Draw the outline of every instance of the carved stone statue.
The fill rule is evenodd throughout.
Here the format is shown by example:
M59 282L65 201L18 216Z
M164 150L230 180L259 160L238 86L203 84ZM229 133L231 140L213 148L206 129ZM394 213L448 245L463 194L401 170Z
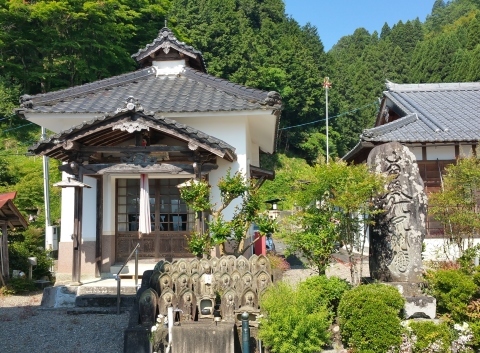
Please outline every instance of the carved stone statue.
M190 261L190 269L191 273L197 272L198 274L199 270L199 260L196 258L195 258Z
M265 271L261 271L255 275L256 281L255 280L256 286L256 290L259 296L264 292L271 283L271 278L269 274Z
M422 244L426 230L426 216L427 198L424 191L424 185L420 175L414 154L406 147L396 142L392 142L375 147L369 154L367 163L374 172L388 174L390 177L385 194L376 201L376 206L385 212L378 214L375 218L375 225L370 228L370 257L369 261L371 278L386 282L420 282L422 273Z
M178 261L177 266L177 270L179 273L180 274L184 273L188 275L190 275L190 266L188 262L184 259L182 259Z
M213 276L214 275L205 273L200 276L199 281L199 295L203 297L204 296L212 296L214 295L213 282Z
M236 269L240 274L244 274L246 272L250 271L250 264L248 260L243 256L239 256L236 260Z
M188 275L184 273L182 273L177 279L175 287L175 291L177 295L180 295L187 290L190 290L190 283Z
M264 271L270 273L271 271L271 267L270 262L268 258L262 254L258 256L258 257L256 260L256 266L254 274L260 271Z
M242 276L242 289L246 289L253 288L254 286L253 277L251 273L249 271Z
M165 316L167 315L168 311L168 307L177 307L178 301L177 302L177 297L173 291L169 288L167 288L162 294L160 297L159 304L159 313Z
M165 273L161 275L160 276L158 280L158 281L160 289L160 294L164 292L164 290L168 288L172 290L173 290L173 283L172 279L170 275L166 273Z
M241 310L249 311L249 309L254 309L254 310L258 309L258 298L255 292L251 289L246 289L243 293L241 300Z
M206 259L201 259L199 263L199 274L207 273L208 274L212 273L213 271L210 261Z
M152 289L148 287L141 295L139 301L139 322L142 326L146 326L150 327L154 325L156 320L157 307L158 303L158 296L156 292Z
M234 322L235 320L235 310L239 307L237 294L233 290L229 290L224 293L224 294L221 299L221 315L223 320L226 321L230 321Z
M241 277L242 277L240 273L236 270L232 272L230 276L231 278L231 288L232 288L239 292L239 296L243 290L242 280Z
M193 272L190 278L190 282L192 291L196 294L199 294L199 274L195 272L194 274Z
M221 276L218 287L223 292L231 288L231 278L229 274L226 273Z
M192 291L188 290L184 292L183 293L180 298L179 309L181 309L182 310L181 315L181 321L192 321L195 319L196 309L196 299L195 295Z
M236 258L234 255L228 255L226 256L228 267L228 272L230 273L234 271L235 270Z
M219 261L217 267L217 271L221 273L228 273L228 261L226 257L222 257Z

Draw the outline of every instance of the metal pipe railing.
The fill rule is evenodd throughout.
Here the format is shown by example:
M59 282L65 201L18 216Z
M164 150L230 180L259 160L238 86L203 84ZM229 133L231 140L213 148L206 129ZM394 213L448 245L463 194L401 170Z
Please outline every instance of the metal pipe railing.
M140 246L139 242L137 244L124 263L116 275L114 275L116 280L117 280L117 314L120 314L120 303L121 299L120 297L121 279L120 274L126 265L133 255L135 252L135 287L137 290L138 286L138 249Z

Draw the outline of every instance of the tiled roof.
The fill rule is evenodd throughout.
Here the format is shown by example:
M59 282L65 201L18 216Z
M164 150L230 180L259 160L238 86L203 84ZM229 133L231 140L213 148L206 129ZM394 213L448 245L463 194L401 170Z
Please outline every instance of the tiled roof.
M14 204L13 200L16 196L16 191L7 193L0 194L0 217L2 220L7 222L8 227L13 228L21 227L25 228L29 225L23 216Z
M171 119L160 116L154 116L154 112L144 113L139 113L143 118L151 121L158 125L185 137L193 140L197 142L199 146L210 151L223 158L230 160L236 160L235 148L223 141L207 134L201 131ZM92 128L96 128L99 126L104 125L106 121L122 116L125 112L119 109L117 112L98 117L58 133L29 147L28 150L30 153L39 154L45 149L58 144L81 131ZM119 137L117 136L120 132L114 133L109 127L108 134L104 135L101 145L108 145L112 140L118 143ZM84 137L85 144L89 145L88 139Z
M148 67L137 71L87 84L49 93L32 96L25 95L21 97L21 104L17 112L21 115L28 112L43 113L85 113L104 114L115 111L118 106L122 105L127 97L132 96L139 100L146 111L151 111L156 113L179 112L200 112L233 111L265 109L274 110L281 109L281 99L277 92L268 92L250 88L236 84L230 82L187 67L180 73L175 75L157 75L157 67Z
M170 29L165 27L160 30L158 35L156 39L145 47L141 49L136 53L130 56L138 62L142 61L142 60L160 50L164 50L164 53L168 53L171 48L183 54L195 59L199 62L200 66L206 72L202 52L190 46L185 43L178 40Z
M407 143L412 142L449 142L478 141L480 137L480 83L475 83L407 84L401 84L387 83L388 91L384 91L384 96L390 109L393 109L402 117L396 120L364 131L361 136L361 141L378 142L386 142L395 141Z
M12 191L14 192L11 192L0 194L0 208L4 206L9 200L11 200L15 199L16 195L16 191Z

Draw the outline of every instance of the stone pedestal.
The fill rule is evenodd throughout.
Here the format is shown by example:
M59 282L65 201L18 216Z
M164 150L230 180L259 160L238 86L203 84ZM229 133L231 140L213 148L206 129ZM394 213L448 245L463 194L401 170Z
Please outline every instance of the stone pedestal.
M428 319L435 319L436 315L436 299L431 296L424 296L405 297L406 302L404 308L404 315L405 319L423 318Z
M436 300L434 297L423 294L419 283L397 282L389 282L384 284L396 287L405 299L405 304L403 314L405 319L423 318L426 319L435 319L436 315Z

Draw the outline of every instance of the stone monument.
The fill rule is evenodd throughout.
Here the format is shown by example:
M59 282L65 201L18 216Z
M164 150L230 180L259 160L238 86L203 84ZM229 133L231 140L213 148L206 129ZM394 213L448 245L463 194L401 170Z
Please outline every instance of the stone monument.
M415 302L421 298L423 308L418 307L417 317L431 317L431 312L425 315L425 303L430 302L433 298L424 296L421 292L419 284L422 280L423 269L422 260L422 245L426 231L426 218L427 198L424 190L424 186L414 154L406 147L397 142L392 142L375 147L368 156L367 163L371 170L388 176L385 194L376 200L375 206L383 211L375 216L374 225L370 227L369 266L372 279L395 285L404 296L408 303Z

